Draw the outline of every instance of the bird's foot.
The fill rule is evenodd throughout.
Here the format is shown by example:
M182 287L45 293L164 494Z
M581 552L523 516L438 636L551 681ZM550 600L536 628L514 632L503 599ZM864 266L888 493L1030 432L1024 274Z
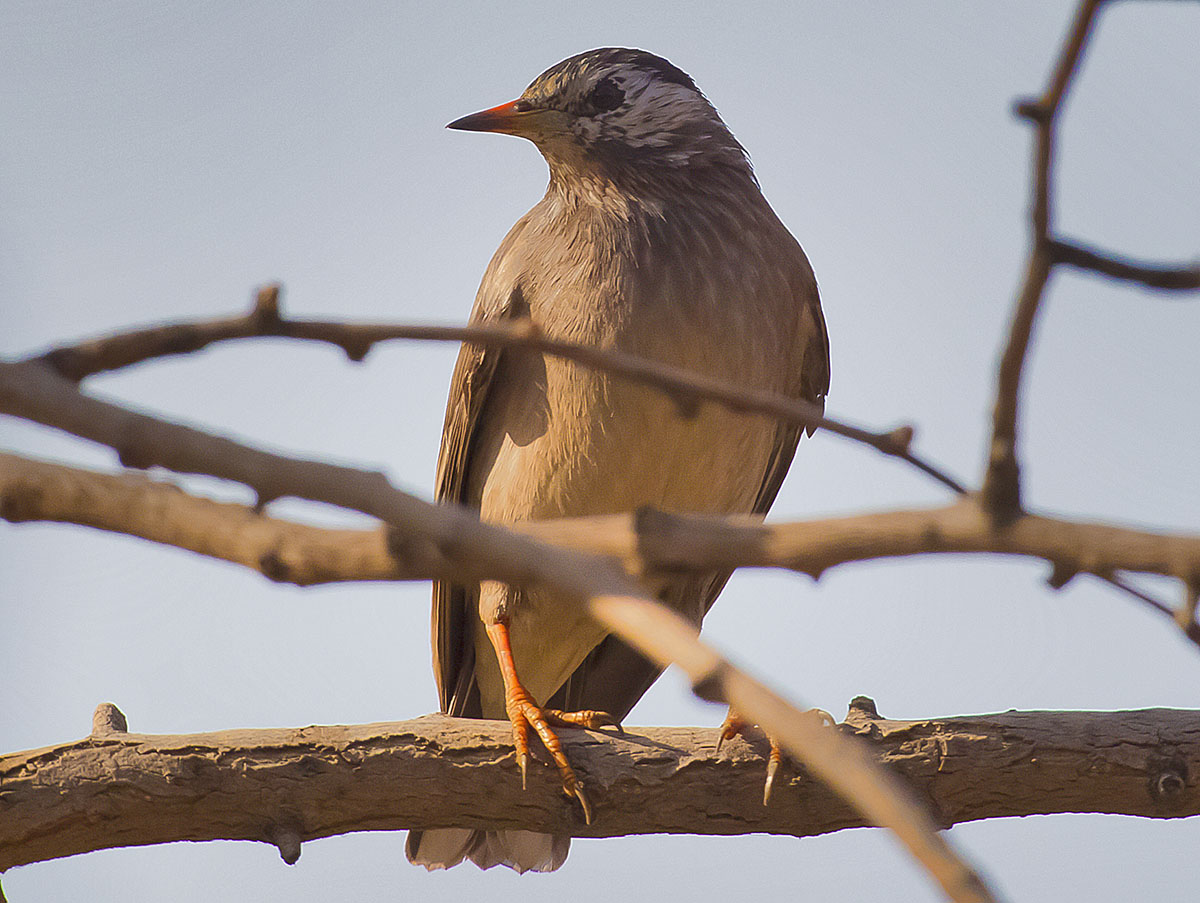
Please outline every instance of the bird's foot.
M495 623L486 628L497 653L505 686L506 711L512 727L516 756L521 772L523 790L527 785L530 730L536 732L559 771L564 792L579 801L587 824L591 824L592 814L591 804L567 756L553 727L577 727L596 729L606 726L614 726L623 732L619 720L607 712L591 710L568 712L544 708L537 704L517 678L507 628L504 623Z
M606 726L614 726L621 730L620 722L609 713L592 710L567 712L539 707L519 683L509 685L506 695L506 708L512 727L517 760L521 771L523 790L527 785L530 728L536 732L559 771L564 792L579 801L587 824L592 821L592 807L582 785L568 759L553 727L580 727L594 730Z
M763 806L769 805L774 782L780 766L784 759L784 753L776 738L765 732L770 745L764 789ZM716 747L718 754L724 742L748 733L756 727L744 719L731 708L728 712L720 730ZM823 710L813 708L803 714L818 719L823 727L836 727L836 720L828 713Z

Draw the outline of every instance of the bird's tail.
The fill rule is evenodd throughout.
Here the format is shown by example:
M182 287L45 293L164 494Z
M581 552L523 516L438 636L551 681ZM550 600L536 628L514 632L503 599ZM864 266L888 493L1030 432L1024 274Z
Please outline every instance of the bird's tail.
M478 831L469 829L446 828L410 832L406 844L406 854L409 861L423 866L430 871L453 867L468 858L483 870L502 864L522 874L527 871L548 872L557 870L566 859L570 844L570 837L517 830L498 831Z

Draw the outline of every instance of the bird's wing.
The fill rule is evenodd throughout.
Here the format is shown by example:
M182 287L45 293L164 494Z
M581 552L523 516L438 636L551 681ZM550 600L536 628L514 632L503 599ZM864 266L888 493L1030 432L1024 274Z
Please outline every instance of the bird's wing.
M435 480L435 498L437 502L477 506L479 501L467 498L472 448L488 393L502 356L502 350L464 343L461 348L452 377ZM474 646L468 628L473 613L467 609L476 591L441 580L433 583L432 626L433 665L441 710L452 715L479 717L479 702L474 680ZM529 315L518 288L493 303L482 290L471 318L471 323L485 323Z
M663 672L660 668L615 636L610 635L595 648L549 702L548 706L567 710L594 709L608 712L620 719L626 715ZM798 395L823 408L830 381L829 341L815 282L810 275L797 290L802 302L799 330L806 340L802 365L796 375ZM798 425L779 423L773 450L755 501L752 513L765 515L774 501L789 469L804 428ZM707 614L731 575L729 571L693 575L668 585L660 600L673 609L686 611L700 601L700 613Z
M818 406L823 410L830 383L830 363L828 334L815 282L811 280L803 297L798 328L805 341L802 364L795 376L796 380L795 391L801 398ZM773 451L755 502L753 513L765 515L773 503L792 462L802 431L811 436L815 429L781 422L778 426ZM705 612L715 599L715 595L708 600Z

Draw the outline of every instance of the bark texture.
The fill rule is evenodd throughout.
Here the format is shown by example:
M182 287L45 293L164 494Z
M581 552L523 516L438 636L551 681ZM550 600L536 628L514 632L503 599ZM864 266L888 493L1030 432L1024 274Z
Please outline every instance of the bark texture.
M175 735L125 734L119 711L102 705L93 734L84 740L0 757L0 869L99 849L185 840L243 839L274 843L288 862L296 861L303 841L354 831L436 827L519 828L597 837L649 833L745 834L759 832L807 836L863 825L863 820L826 787L795 768L785 768L768 808L761 805L766 742L731 741L717 754L714 728L631 728L625 736L564 730L563 740L595 803L596 817L591 827L577 819L551 768L531 770L528 790L522 792L507 723L428 716L406 722ZM1103 812L1167 818L1200 815L1200 712L1160 709L1119 712L1022 712L913 721L880 719L869 699L858 698L840 729L868 740L877 758L905 775L946 825L986 818L1067 812Z

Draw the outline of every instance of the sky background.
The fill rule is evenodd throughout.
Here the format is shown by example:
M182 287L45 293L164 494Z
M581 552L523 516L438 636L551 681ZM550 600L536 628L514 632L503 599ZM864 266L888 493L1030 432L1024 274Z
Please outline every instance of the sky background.
M512 222L542 195L546 169L533 146L513 138L444 131L450 119L513 98L546 66L591 46L634 45L664 55L694 77L751 154L767 197L807 250L819 278L833 348L830 413L869 426L917 425L919 450L972 483L981 474L994 370L1025 253L1030 131L1011 116L1013 99L1041 90L1074 6L1064 2L494 4L109 2L101 4L3 0L0 20L0 355L15 356L122 327L243 312L259 283L282 280L288 314L350 320L462 323L488 259ZM285 588L230 565L80 527L0 524L0 750L40 747L85 736L98 701L118 703L134 731L160 733L406 719L437 708L428 650L428 585ZM1088 579L1051 593L1045 566L1019 560L944 558L846 566L814 583L788 574L739 573L704 626L709 639L793 697L841 716L854 694L872 695L886 717L910 718L1016 709L1200 708L1200 656L1161 618ZM576 842L565 868L546 877L462 867L432 876L405 863L401 833L356 834L309 843L293 868L270 845L216 842L106 851L12 870L2 877L10 901L59 900L492 900L731 899L781 892L806 900L939 900L937 892L882 831L856 830L816 839L648 837ZM1195 383L1200 304L1065 272L1054 277L1027 372L1022 441L1028 502L1038 510L1199 531ZM358 367L332 349L263 339L91 380L88 391L277 450L385 470L399 486L429 497L454 347L411 343L379 347ZM1115 5L1103 17L1063 125L1057 204L1061 232L1131 254L1180 261L1200 254L1200 6L1151 2ZM1061 815L960 825L949 835L1011 900L1112 899L1192 900L1200 822ZM772 515L782 520L946 501L939 486L867 449L824 435L804 442ZM0 448L110 470L112 452L4 418ZM632 713L633 724L718 724L723 716L668 674ZM331 511L282 502L272 512L336 524ZM243 488L192 479L188 486L217 498L249 499Z

